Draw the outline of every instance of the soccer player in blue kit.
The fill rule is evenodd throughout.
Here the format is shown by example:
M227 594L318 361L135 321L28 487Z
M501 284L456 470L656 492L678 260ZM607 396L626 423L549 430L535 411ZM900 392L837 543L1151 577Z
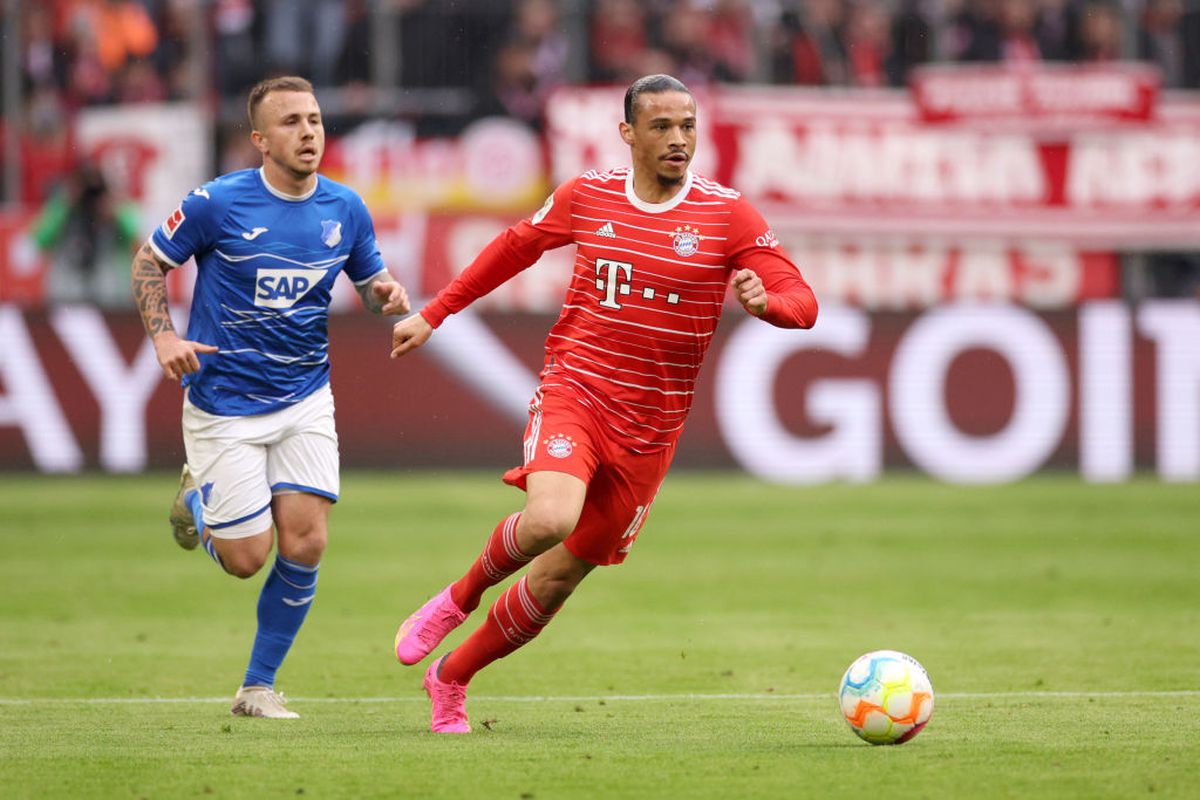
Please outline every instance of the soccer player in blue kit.
M342 271L353 281L365 306L376 314L397 315L410 310L406 290L389 275L377 247L372 221L361 198L350 189L316 174L325 148L322 115L310 83L300 77L266 79L251 90L248 105L252 141L263 157L262 167L226 174L192 191L136 254L132 268L132 291L165 376L184 385L182 424L187 459L170 519L175 539L185 549L203 548L226 572L245 579L264 567L277 538L277 552L257 603L257 630L245 676L232 705L234 716L297 718L274 688L276 673L291 646L315 596L319 563L326 545L328 512L339 493L339 458L329 374L327 319L333 284ZM192 257L196 259L197 273L186 339L177 336L168 312L164 274Z

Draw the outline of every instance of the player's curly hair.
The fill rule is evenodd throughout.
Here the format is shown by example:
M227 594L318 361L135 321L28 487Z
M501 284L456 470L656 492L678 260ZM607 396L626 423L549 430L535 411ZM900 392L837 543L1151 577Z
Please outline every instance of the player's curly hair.
M265 79L256 84L250 91L247 106L249 120L252 129L256 129L256 112L259 106L268 94L278 91L285 91L302 92L314 94L313 85L307 80L298 76L280 76Z
M643 94L654 94L671 91L676 91L691 94L690 90L680 81L672 76L664 74L654 74L641 77L633 82L626 91L624 101L624 119L627 124L633 124L635 116L637 100Z

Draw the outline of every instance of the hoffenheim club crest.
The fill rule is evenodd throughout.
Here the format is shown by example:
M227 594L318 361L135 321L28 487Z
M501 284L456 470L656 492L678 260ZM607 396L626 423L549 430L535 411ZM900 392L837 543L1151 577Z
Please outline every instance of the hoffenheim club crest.
M334 247L339 244L342 238L341 229L341 222L333 220L323 220L321 223L322 227L321 240L328 247Z

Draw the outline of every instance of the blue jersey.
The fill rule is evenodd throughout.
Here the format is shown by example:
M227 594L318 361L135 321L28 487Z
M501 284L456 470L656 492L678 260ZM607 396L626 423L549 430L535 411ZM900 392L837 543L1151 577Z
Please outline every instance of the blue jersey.
M340 271L360 285L385 269L376 243L372 221L361 198L348 188L321 176L311 194L297 199L271 189L259 169L246 169L222 176L194 190L149 239L152 249L166 261L178 267L192 256L198 265L187 338L220 348L216 354L199 355L201 370L183 378L192 403L206 412L224 416L239 416L272 412L300 401L329 381L327 318L332 288Z

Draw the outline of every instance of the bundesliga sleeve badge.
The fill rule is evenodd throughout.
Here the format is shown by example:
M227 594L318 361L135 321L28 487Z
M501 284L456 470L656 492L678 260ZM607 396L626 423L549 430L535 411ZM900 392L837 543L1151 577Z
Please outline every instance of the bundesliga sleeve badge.
M161 230L164 236L169 240L173 239L174 234L185 219L182 207L177 207L173 213L167 218L161 226Z

